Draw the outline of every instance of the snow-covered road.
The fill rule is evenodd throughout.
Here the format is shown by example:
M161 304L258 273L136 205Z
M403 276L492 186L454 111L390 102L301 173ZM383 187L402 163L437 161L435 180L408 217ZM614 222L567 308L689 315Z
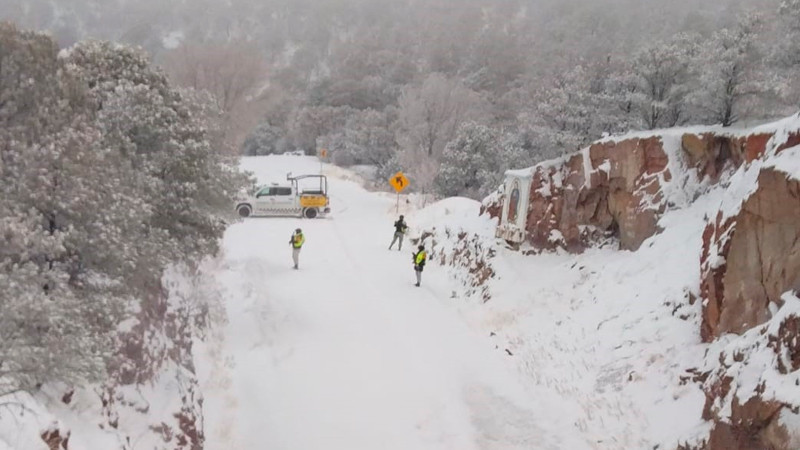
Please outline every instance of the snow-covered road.
M391 198L368 192L356 183L330 177L334 217L327 220L251 219L231 227L226 235L223 270L219 276L224 286L228 320L223 351L229 357L225 364L217 361L216 383L207 385L205 409L208 448L291 450L338 449L356 450L397 449L489 449L586 448L569 423L570 412L555 410L556 398L540 398L523 388L510 362L484 337L466 325L455 309L447 305L448 280L432 263L424 274L422 288L414 287L409 242L401 252L386 250L393 232L394 204ZM255 172L262 183L282 179L286 172L313 173L320 168L312 158L273 157L244 160L244 167ZM299 272L291 269L290 233L300 226L308 239L301 255Z

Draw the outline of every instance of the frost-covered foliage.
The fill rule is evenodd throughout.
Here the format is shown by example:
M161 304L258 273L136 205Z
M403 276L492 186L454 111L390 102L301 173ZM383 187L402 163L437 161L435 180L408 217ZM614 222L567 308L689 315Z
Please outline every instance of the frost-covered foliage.
M469 120L485 122L488 103L475 92L464 86L457 80L450 79L440 74L432 74L418 86L412 86L405 90L400 98L396 134L399 146L398 157L404 167L410 174L414 183L424 191L430 191L438 172L444 148L455 136L460 125Z
M153 294L167 265L178 262L190 263L217 250L230 200L244 180L236 168L218 154L211 144L214 113L199 95L173 89L140 52L104 43L85 43L60 56L56 44L46 35L20 31L5 23L0 26L0 223L0 307L4 312L0 320L0 394L20 390L29 391L48 381L76 382L100 379L111 354L116 328L140 299Z
M460 127L455 139L448 143L444 151L441 168L435 180L438 193L444 197L457 196L464 196L476 199L482 198L495 189L501 182L505 170L524 163L524 150L513 140L504 139L495 129L473 122L467 122Z
M756 45L757 29L760 25L760 18L752 15L743 18L736 27L723 29L714 33L710 40L704 43L699 54L697 69L699 73L695 94L692 100L699 110L698 117L701 121L729 126L746 116L748 102L770 90L763 71Z
M784 66L796 69L800 64L800 0L784 0L781 4L779 12L781 33L782 38L776 48L776 54L777 58Z
M639 115L643 129L665 128L687 123L686 98L689 91L690 65L697 50L696 37L689 35L679 35L674 38L646 46L637 53L633 61L633 69L637 85L634 108Z
M620 132L635 126L632 102L637 89L633 75L624 72L625 68L613 66L610 61L602 64L586 66L578 65L554 77L552 85L539 90L531 101L533 107L525 111L521 117L526 124L523 127L532 140L532 146L538 150L538 159L551 158L564 153L577 150L598 138L604 133Z
M394 109L390 108L383 112L374 110L354 111L347 119L345 126L337 132L323 137L319 140L318 145L331 151L332 160L335 164L343 166L360 165L370 165L380 169L384 167L390 159L397 145L394 134L391 129L391 124L397 114Z
M281 153L286 151L286 141L282 130L267 123L261 123L245 140L242 149L242 153L246 156L257 156Z
M150 0L118 0L103 2L83 0L0 0L0 9L23 24L53 31L62 43L71 43L88 34L144 46L180 85L210 90L225 117L224 144L249 155L300 149L311 155L327 147L334 163L384 165L373 171L385 186L385 174L404 169L411 177L411 190L431 191L444 149L462 123L472 120L504 131L522 141L529 160L542 161L576 149L606 134L687 124L729 123L791 114L800 96L798 34L799 0L747 0L644 2L637 0L559 1L497 0L340 0L309 7L308 1L252 0L169 2ZM719 47L742 30L736 19L752 10L765 16L761 28L747 35L756 47L770 50L769 64L752 51L745 57ZM774 78L782 81L781 95L748 95ZM734 60L745 61L745 67L736 66L740 94L725 93ZM384 117L375 120L361 114L370 112Z

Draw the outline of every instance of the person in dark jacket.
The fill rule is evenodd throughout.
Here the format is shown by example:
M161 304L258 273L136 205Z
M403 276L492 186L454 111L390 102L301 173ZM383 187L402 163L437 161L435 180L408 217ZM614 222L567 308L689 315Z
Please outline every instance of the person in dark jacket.
M412 252L415 272L417 281L415 286L419 287L421 283L421 275L427 259L427 254L423 245L418 245L418 251L415 253Z
M404 216L400 215L398 220L394 223L395 231L393 239L388 249L391 250L394 244L399 241L398 251L402 249L403 238L407 231L408 227L404 220Z

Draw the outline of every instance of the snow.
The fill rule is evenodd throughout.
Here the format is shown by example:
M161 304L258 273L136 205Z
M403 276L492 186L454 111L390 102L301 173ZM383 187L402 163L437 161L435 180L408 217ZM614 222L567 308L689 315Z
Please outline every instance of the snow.
M658 224L665 231L647 240L636 253L594 247L579 255L545 253L536 255L506 249L493 239L497 220L479 215L481 203L465 198L450 198L422 207L415 197L402 196L401 208L411 228L402 252L387 251L396 217L396 195L367 192L359 175L325 164L312 157L284 156L242 158L242 167L253 172L261 183L286 181L286 174L325 173L329 178L333 214L328 219L310 220L287 218L249 219L228 228L221 257L203 269L223 300L227 320L195 346L197 372L203 390L206 448L335 449L562 449L676 448L681 442L698 442L711 426L701 418L705 397L699 385L686 380L688 367L723 371L713 354L726 354L738 391L745 394L764 381L768 395L800 402L796 390L797 374L782 376L774 371L774 355L758 350L742 365L730 360L736 350L763 349L764 334L774 334L781 320L800 313L800 300L788 295L769 323L740 337L726 337L710 346L700 342L700 302L689 303L699 292L701 237L708 216L713 220L719 210L732 215L754 188L760 167L773 167L797 175L798 146L737 170L727 186L703 186L691 178L673 178L674 194L667 194L680 208L667 210ZM122 448L116 433L96 427L103 420L94 391L78 391L69 406L60 404L58 389L22 403L34 411L0 423L0 449L44 450L38 434L57 421L71 432L70 449ZM151 386L132 388L122 393L133 409L146 407L157 417L175 410L181 370L170 366ZM423 274L423 287L415 288L410 253L424 232L432 257ZM300 271L291 270L290 233L299 226L308 240L300 256ZM130 429L147 429L146 416L125 413L120 420ZM479 289L469 287L480 267L494 273ZM154 434L143 433L134 447L159 448ZM679 152L679 138L664 137L665 152ZM670 157L670 172L677 173L683 160ZM780 418L787 424L798 423L797 416L786 412ZM730 409L730 397L717 404L723 412Z
M31 435L38 438L41 430L49 428L56 419L27 394L16 394L4 397L0 403L0 416L4 420L0 420L0 449L27 450L47 450L47 446L39 439L31 439Z
M174 31L162 37L162 44L165 49L176 49L182 44L185 39L185 34L181 31Z
M773 347L779 340L781 325L790 320L800 317L800 298L789 292L782 296L783 304L770 320L739 335L729 334L711 344L708 351L709 357L703 370L713 373L706 384L716 383L723 378L730 378L732 387L724 397L719 398L714 406L722 418L730 418L734 397L741 405L757 395L766 401L774 400L791 405L800 405L800 394L797 389L800 379L800 371L780 372L778 363L780 360L784 367L792 367L791 356L784 347L782 353L777 353ZM794 427L789 430L797 437L796 416L787 413L782 415L782 421Z
M401 253L386 251L391 238L394 204L390 198L366 192L358 183L332 178L331 191L335 220L253 219L231 227L225 238L225 258L219 280L225 285L229 322L226 332L225 352L230 356L230 383L206 386L206 419L209 448L342 449L403 449L554 448L591 448L575 431L573 405L561 403L553 390L526 388L507 355L494 349L492 342L467 324L447 303L448 280L433 263L423 273L423 288L414 287L409 242ZM257 174L261 182L290 169L295 175L320 169L315 159L269 157L244 160L243 165ZM479 203L466 199L450 199L420 212L419 220L476 220ZM295 227L302 227L308 242L301 253L300 271L291 270L288 236ZM210 373L210 359L200 371Z
M705 347L699 340L699 302L690 306L688 298L698 285L703 218L717 209L725 190L715 188L685 209L666 212L660 224L666 231L647 241L637 253L592 248L583 255L549 254L530 256L496 247L493 235L497 221L478 216L480 202L454 197L405 214L414 239L429 230L435 232L425 243L429 250L435 241L437 261L430 261L423 275L423 288L414 288L410 254L413 243L406 241L403 252L385 250L392 236L395 205L393 196L369 193L339 170L324 165L323 172L330 174L333 219L311 221L299 219L251 219L231 227L224 240L225 253L217 279L224 285L229 323L225 330L224 357L203 359L200 364L205 379L208 448L345 449L410 449L649 448L661 444L665 449L709 431L700 416L705 397L697 384L679 382L687 367L700 367ZM244 159L243 166L257 174L261 183L286 173L318 172L317 159L274 156ZM466 252L480 257L497 275L487 283L492 298L487 302L463 285L473 267L441 267L437 258ZM300 226L307 236L299 271L290 270L289 233Z
M775 168L787 174L790 178L800 181L800 146L796 146L794 147L783 150L775 156L771 158L765 163L765 167Z
M704 425L700 417L704 396L698 387L677 382L685 369L700 363L704 349L699 340L699 305L689 305L687 295L698 285L700 238L704 215L715 208L720 192L715 192L684 210L668 212L661 221L664 233L648 240L638 252L620 252L604 249L591 249L582 255L550 254L527 256L501 250L492 264L500 276L492 282L492 299L485 304L468 310L471 321L495 333L494 341L502 348L510 348L529 384L551 388L557 391L564 401L579 404L577 421L582 434L598 448L651 448L657 444L674 449L679 438L699 433Z
M513 177L526 179L527 178L532 178L533 174L532 168L527 168L525 169L519 169L507 170L504 174L508 177Z

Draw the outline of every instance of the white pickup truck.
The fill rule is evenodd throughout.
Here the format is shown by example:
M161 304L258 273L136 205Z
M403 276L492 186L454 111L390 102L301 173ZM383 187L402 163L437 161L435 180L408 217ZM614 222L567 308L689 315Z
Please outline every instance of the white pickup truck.
M303 217L311 219L326 216L330 211L330 206L328 194L327 178L323 175L305 175L294 177L287 175L288 184L284 185L273 184L268 186L261 186L252 194L239 199L236 205L236 210L241 217L262 216L282 216ZM308 181L319 181L313 183L310 187Z

